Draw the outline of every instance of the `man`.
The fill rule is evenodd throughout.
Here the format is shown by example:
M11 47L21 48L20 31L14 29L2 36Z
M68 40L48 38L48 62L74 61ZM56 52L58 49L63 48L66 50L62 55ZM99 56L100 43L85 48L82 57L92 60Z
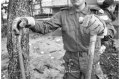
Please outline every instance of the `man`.
M114 0L103 0L101 4L100 4L98 0L98 5L99 5L101 9L103 9L106 15L108 15L108 17L112 20L110 21L115 21L116 17L115 16L113 13L115 10L116 5Z
M98 10L96 11L99 11L99 16L105 16L109 18L107 20L106 18L106 23L110 24L107 26L111 26L112 25L112 21L115 21L116 19L115 15L113 13L115 9L116 5L114 1L115 0L100 0L102 1L98 0L97 0L98 4L97 8L94 8ZM101 50L103 47L102 54L105 50L105 49L109 47L109 46L113 46L113 44L114 40L112 39L110 39L112 38L108 36L106 37L105 35L105 37L101 39L101 45L102 43ZM101 78L99 77L103 77L103 71L102 73L101 68L99 64L101 63L99 61L95 66L97 67L95 69L97 70L95 70L97 74L98 72L98 77ZM105 13L101 15L100 13ZM104 76L105 78L105 75ZM107 76L106 77L107 79Z
M71 0L72 6L72 7L67 8L63 9L59 12L54 15L49 21L40 22L35 20L34 18L30 17L20 17L16 18L13 22L13 30L15 30L16 34L19 34L18 26L20 27L24 27L24 26L29 28L36 32L38 32L44 34L48 33L52 30L55 30L60 27L61 29L62 27L62 34L64 46L64 48L66 51L66 52L63 58L65 62L64 64L66 72L63 78L64 79L85 79L88 62L88 50L90 39L90 34L96 34L99 36L103 35L105 32L112 37L114 36L114 29L108 28L104 21L100 19L97 15L89 15L92 13L88 6L87 5L85 1L86 0ZM100 43L100 38L97 39L96 48L95 46L96 50L94 61L94 65L99 59L99 55L97 55L97 50L99 50L101 42ZM96 77L94 73L92 73L92 79L95 79ZM107 29L107 31L105 29L106 27ZM112 27L111 25L110 27ZM94 72L94 69L93 70Z

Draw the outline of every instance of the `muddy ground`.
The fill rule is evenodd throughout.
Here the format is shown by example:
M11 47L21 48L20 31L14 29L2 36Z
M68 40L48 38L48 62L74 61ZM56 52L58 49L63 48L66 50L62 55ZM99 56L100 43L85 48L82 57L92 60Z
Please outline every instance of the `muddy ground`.
M31 79L62 79L63 75L62 71L64 71L64 68L62 64L64 62L62 58L65 52L63 48L63 46L62 37L58 34L60 33L53 33L49 35L45 35L45 36L35 33L31 33L30 36L30 43L29 41L30 49L30 71ZM101 56L101 65L105 74L110 78L108 79L119 79L118 74L118 40L115 40L115 47L111 47L107 48L107 50ZM7 74L8 59L8 55L6 45L6 38L2 38L2 42L1 49L2 50L1 55L1 61L2 75L2 79L8 79ZM56 34L58 35L53 35Z

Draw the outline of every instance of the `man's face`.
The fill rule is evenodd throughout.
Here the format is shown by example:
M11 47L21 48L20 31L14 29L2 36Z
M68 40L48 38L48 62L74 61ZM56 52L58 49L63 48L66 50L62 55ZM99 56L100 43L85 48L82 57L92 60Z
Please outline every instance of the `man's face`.
M115 10L116 5L112 5L111 6L110 5L108 9L110 10L108 11L114 12Z
M79 6L83 4L84 2L85 4L85 0L71 0L72 5L75 6Z

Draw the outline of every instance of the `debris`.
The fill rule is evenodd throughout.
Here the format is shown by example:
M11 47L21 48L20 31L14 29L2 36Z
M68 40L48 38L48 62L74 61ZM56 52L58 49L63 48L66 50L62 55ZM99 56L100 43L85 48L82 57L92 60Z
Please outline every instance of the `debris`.
M51 59L54 59L54 57L51 57Z
M51 54L48 55L51 56Z
M37 73L43 74L43 71L41 71L35 68L35 69L32 70L39 72Z
M44 54L44 51L41 51L41 54Z
M60 38L56 38L56 43L60 43L61 41L61 39Z
M31 46L31 43L28 44Z

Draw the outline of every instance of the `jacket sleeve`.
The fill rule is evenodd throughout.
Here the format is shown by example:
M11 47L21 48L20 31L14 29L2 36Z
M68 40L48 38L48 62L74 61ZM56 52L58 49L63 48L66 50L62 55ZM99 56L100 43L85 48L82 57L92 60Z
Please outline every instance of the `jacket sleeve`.
M107 35L105 36L105 40L107 40L106 41L110 39L106 39L106 38L114 38L114 37L116 33L116 31L110 19L107 15L103 15L99 17L101 18L99 19L101 19L105 22L107 29Z
M112 23L111 22L107 23L108 33L109 34L106 34L112 38L114 38L114 37L116 33L116 31Z
M107 33L106 37L105 35L103 39L100 40L102 40L102 44L103 43L112 39L113 39L116 33L116 31L114 27L111 22L107 22L109 23L106 23L106 26L108 30Z
M107 23L108 32L106 36L105 35L103 39L101 39L101 44L102 44L108 47L109 46L113 46L113 39L116 33L116 29L115 31L114 27L110 21L109 23Z
M35 20L35 26L30 27L30 28L32 31L44 34L48 33L55 30L60 27L61 27L61 23L62 25L61 20L61 12L59 12L55 14L50 20L46 21L41 21Z

